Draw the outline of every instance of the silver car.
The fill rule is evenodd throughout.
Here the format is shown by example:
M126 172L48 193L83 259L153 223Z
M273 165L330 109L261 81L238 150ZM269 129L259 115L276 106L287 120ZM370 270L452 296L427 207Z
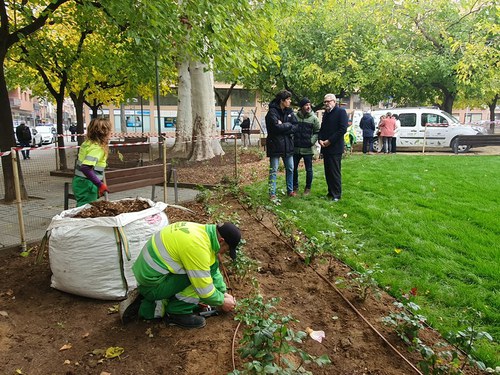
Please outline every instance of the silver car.
M37 126L36 129L41 136L43 145L44 144L51 144L56 142L56 136L57 132L55 127L51 125L40 125L42 126Z

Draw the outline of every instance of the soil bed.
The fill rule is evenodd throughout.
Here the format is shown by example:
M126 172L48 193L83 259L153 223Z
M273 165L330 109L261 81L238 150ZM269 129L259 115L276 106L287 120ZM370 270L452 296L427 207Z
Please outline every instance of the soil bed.
M208 318L206 327L199 330L186 330L156 322L136 321L124 326L119 319L116 302L94 300L65 293L49 287L51 274L47 255L39 265L34 265L36 246L26 258L13 251L0 255L0 273L3 277L0 287L0 374L111 374L115 375L158 374L227 374L233 370L233 337L236 331L235 350L242 335L242 328L236 332L237 323L233 313ZM351 270L333 258L306 267L298 255L277 236L270 215L258 221L232 197L226 197L224 206L233 214L237 213L245 242L244 251L247 256L257 261L259 266L254 275L258 282L260 293L267 299L278 297L282 299L277 308L282 315L291 315L300 321L292 325L295 330L304 330L308 327L325 331L326 337L321 343L308 339L300 346L312 355L328 354L333 364L323 368L307 366L314 374L346 374L396 375L417 373L367 325L325 279L333 282ZM392 345L415 365L421 359L417 353L408 353L405 346L395 334L380 323L381 318L388 315L392 308L393 299L384 293L380 301L370 298L364 304L347 290L341 290L343 294L354 306ZM195 213L169 207L166 212L171 222L185 220L207 223L211 222L201 204L192 202L184 205ZM228 266L230 291L239 300L248 297L255 289L248 277L238 282ZM267 160L251 162L244 169L248 176L267 174ZM421 336L428 344L441 339L433 330L425 329ZM124 348L123 354L115 358L105 358L106 349L113 347ZM217 165L206 163L204 170L212 176ZM243 362L235 351L235 367L241 370ZM204 171L197 174L199 184Z

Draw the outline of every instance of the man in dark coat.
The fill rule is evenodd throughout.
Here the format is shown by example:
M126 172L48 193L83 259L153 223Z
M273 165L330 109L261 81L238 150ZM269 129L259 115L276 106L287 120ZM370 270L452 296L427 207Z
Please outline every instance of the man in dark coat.
M247 115L243 115L243 120L240 125L242 138L242 142L243 146L245 149L250 146L251 146L250 141L250 128L251 126L249 117Z
M376 128L374 120L369 111L365 111L362 118L361 118L359 126L362 130L363 142L362 152L365 154L367 153L371 154L373 152L373 148L374 134Z
M346 110L336 105L336 98L334 94L325 94L324 101L325 111L323 115L321 126L319 133L319 142L324 161L324 169L328 190L327 199L337 201L341 199L342 192L341 181L341 162L344 149L344 138L348 125L348 116Z
M269 105L269 110L265 118L267 133L266 147L267 151L267 155L270 159L269 192L271 200L276 200L276 176L279 164L279 159L282 158L286 169L286 179L287 195L291 197L297 196L293 189L293 163L294 145L293 134L297 126L298 121L291 107L291 93L285 90L277 94L275 98Z
M31 138L32 140L31 130L27 127L25 123L20 123L20 125L16 127L16 136L19 143L21 147L31 147ZM30 159L30 150L28 149L26 150L22 150L23 159L26 160L26 159Z

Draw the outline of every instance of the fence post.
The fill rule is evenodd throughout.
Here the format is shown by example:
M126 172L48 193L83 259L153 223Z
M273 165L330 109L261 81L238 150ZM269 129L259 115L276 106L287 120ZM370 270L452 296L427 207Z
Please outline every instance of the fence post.
M167 157L166 153L167 149L167 144L166 146L167 139L165 135L162 146L163 148L163 166L164 172L163 170L164 179L163 188L164 186L163 192L164 190L164 202L167 203L167 195L168 197L167 190Z
M22 203L20 183L19 179L18 162L17 151L13 148L11 148L11 153L13 170L15 191L16 198L16 202L18 217L18 221L20 230L21 248L23 252L26 251L27 246L26 241L23 213L22 210Z

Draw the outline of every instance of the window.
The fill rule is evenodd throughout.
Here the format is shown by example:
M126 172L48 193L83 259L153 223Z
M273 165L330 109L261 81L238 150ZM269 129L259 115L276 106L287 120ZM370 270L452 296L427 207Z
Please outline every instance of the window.
M231 96L231 106L234 107L255 107L256 98L255 93L247 90L240 89L236 89L232 91Z
M160 96L160 105L163 106L177 106L178 104L178 99L176 93L170 93L165 96L161 95Z
M435 124L438 125L448 125L448 120L440 115L427 113L423 113L421 116L421 120L422 126L431 125Z
M466 113L465 116L465 122L467 123L480 122L482 119L482 114L480 113Z
M401 113L399 116L400 124L401 122L401 127L415 127L416 125L416 114L414 113Z

